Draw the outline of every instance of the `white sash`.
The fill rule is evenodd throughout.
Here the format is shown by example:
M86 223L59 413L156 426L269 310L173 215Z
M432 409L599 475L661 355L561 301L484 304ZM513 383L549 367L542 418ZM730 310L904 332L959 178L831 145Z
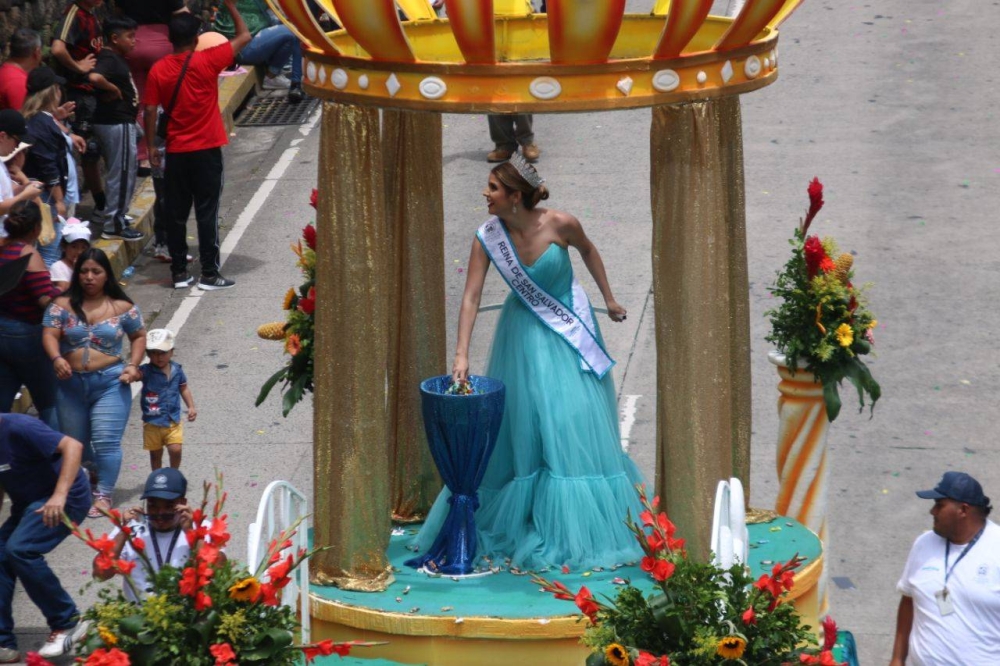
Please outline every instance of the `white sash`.
M574 277L572 287L573 307L566 305L548 293L532 280L518 259L513 245L502 222L494 215L477 230L477 236L485 251L511 289L540 320L564 339L580 356L582 369L593 372L601 379L615 364L595 335L596 330L589 301L585 292Z

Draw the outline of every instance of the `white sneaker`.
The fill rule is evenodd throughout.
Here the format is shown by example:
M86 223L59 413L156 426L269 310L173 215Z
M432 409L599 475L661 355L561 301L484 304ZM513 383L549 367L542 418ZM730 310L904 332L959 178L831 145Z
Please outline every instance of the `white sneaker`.
M280 74L273 76L265 76L265 77L262 87L265 90L286 90L290 88L291 84L290 80L282 74Z
M156 244L153 249L153 257L163 262L171 262L171 257L168 248L166 244Z
M86 622L80 622L75 627L51 632L48 637L46 642L38 651L39 656L47 659L61 656L72 653L74 644L80 640L85 634L87 627Z

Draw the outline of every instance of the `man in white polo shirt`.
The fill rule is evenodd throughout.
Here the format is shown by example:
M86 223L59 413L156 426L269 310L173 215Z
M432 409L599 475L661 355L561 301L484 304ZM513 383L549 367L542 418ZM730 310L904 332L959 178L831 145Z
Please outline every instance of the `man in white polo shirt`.
M897 587L902 595L898 611L895 639L890 666L975 666L998 663L1000 644L1000 529L988 516L992 508L978 481L963 472L947 472L933 490L917 492L918 497L933 500L933 531L926 532L916 539Z

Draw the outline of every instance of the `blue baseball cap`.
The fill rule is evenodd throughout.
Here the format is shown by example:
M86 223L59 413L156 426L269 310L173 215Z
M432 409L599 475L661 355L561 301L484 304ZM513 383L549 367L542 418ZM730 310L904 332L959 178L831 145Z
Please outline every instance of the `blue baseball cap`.
M949 471L944 474L941 480L933 490L916 491L916 495L923 499L950 499L973 506L980 506L984 507L989 505L989 498L985 496L981 485L975 478L964 472Z
M148 477L145 486L141 499L155 498L169 500L174 500L185 496L187 488L186 478L177 469L168 467L153 471Z

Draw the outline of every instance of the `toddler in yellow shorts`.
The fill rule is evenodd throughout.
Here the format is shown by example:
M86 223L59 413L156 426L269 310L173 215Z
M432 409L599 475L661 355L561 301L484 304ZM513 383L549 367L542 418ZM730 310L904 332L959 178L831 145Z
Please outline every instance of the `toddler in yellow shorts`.
M146 347L149 363L143 364L139 369L142 374L142 392L141 403L144 426L144 449L149 451L152 471L162 468L163 448L168 450L170 467L179 468L183 441L180 401L184 402L188 410L187 421L194 421L198 414L182 366L172 360L175 336L169 329L155 329L147 332Z

